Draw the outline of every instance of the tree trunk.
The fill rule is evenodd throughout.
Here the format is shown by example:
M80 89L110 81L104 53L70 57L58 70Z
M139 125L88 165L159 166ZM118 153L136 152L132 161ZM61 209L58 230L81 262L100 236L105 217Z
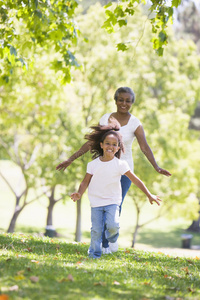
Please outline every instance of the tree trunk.
M132 244L131 247L134 248L135 243L137 234L140 227L137 223L135 229L133 236Z
M17 219L20 213L24 207L23 207L19 209L18 210L16 206L15 211L12 217L7 231L8 233L12 233L14 232Z
M192 224L187 228L187 231L198 232L200 232L200 210L199 211L198 210L199 216L197 220L193 220ZM200 191L199 190L197 197L199 201L199 208L200 206L200 199L199 195ZM199 111L200 113L200 110Z
M54 227L53 226L53 213L54 205L58 202L54 199L55 187L52 187L51 192L51 194L49 198L48 196L49 200L49 204L48 208L47 215L46 227L45 236L52 237L56 237L57 235L57 233Z
M75 240L76 242L80 242L81 240L81 198L80 200L76 202L76 208L77 212L76 225Z
M46 225L49 226L53 226L53 209L56 202L51 200L50 199L50 203L48 207L47 218L47 220Z
M136 204L135 203L136 207L136 213L137 211L136 222L135 231L134 231L132 243L131 247L134 248L135 243L137 234L140 227L139 223L140 211L140 207Z
M200 216L199 219L192 222L192 223L187 229L187 231L198 232L200 232Z

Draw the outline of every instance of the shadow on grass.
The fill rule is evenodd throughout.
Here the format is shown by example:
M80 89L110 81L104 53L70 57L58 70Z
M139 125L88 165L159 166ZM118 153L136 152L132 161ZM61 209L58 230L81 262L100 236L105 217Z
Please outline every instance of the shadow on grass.
M84 231L83 233L82 231L82 236L85 238L90 239L91 237L91 233L88 231Z
M192 234L193 236L191 242L191 246L196 245L200 245L200 233L196 233L187 231L182 228L174 228L168 231L156 229L141 228L138 233L136 240L136 244L139 243L155 248L182 248L182 241L181 234ZM36 235L39 237L43 237L45 230L44 228L39 228L24 226L17 226L16 233L20 234L19 233L31 235ZM73 243L74 239L74 233L59 228L57 231L59 235L55 239L55 241L63 240L69 243ZM82 240L86 241L89 245L90 241L90 231L82 231ZM130 245L131 247L130 231L122 232L125 236L129 237L130 241Z
M60 240L56 238L52 238L36 236L20 234L8 234L6 235L0 235L0 249L17 251L21 253L26 254L30 253L32 254L36 253L38 255L43 255L47 254L56 255L59 253L64 255L69 254L75 255L73 254L81 255L87 254L88 247L89 246L81 243L67 243Z
M200 245L200 234L187 231L179 228L171 230L167 232L159 230L152 230L154 229L149 230L146 228L140 231L137 237L136 242L136 243L140 243L148 245L155 248L181 248L182 246L182 240L181 235L184 234L192 234L193 236L192 240L191 241L191 245Z
M17 225L15 229L14 233L20 234L37 235L41 237L43 237L44 236L46 231L45 227L39 227L29 226ZM59 238L64 239L69 242L73 242L75 238L75 233L65 229L66 228L55 228L55 231L57 235L56 238ZM0 228L0 234L5 233L7 233L7 230Z
M43 234L45 232L45 228L36 227L30 226L25 226L19 225L15 227L15 231L13 232L18 233L33 234ZM8 230L4 228L0 228L1 233L6 233L7 231Z

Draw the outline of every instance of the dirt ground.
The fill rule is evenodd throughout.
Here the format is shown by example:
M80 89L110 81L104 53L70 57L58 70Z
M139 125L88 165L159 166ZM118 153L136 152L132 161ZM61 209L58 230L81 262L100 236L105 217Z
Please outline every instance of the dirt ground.
M200 245L194 246L191 247L191 249L175 248L155 248L149 247L143 244L136 244L135 247L135 249L146 251L150 251L153 252L158 253L162 252L164 254L177 257L177 256L180 257L195 258L200 259Z

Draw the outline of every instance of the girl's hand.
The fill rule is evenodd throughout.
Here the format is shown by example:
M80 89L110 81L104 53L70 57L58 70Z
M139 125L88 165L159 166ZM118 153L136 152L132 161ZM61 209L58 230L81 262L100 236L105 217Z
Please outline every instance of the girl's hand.
M160 202L163 201L159 198L160 197L155 195L151 195L147 198L149 198L149 201L152 205L154 201L155 202L158 203L156 204L160 206Z
M79 201L81 197L81 194L77 192L78 193L72 193L70 197L75 203L78 199Z

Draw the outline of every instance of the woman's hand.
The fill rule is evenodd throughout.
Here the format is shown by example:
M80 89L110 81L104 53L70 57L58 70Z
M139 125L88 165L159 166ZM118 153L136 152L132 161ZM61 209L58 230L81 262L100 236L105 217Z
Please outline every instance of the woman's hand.
M79 201L81 197L81 194L77 192L76 193L72 193L70 197L75 203L78 199Z
M63 170L63 171L73 162L69 160L67 160L59 164L56 168L56 170L60 171Z
M148 197L149 199L149 201L152 205L154 201L155 203L156 201L157 205L161 206L160 205L161 200L162 201L159 196L153 195L152 194Z
M159 167L157 167L156 170L158 173L164 175L168 177L172 175L171 173L166 170Z

